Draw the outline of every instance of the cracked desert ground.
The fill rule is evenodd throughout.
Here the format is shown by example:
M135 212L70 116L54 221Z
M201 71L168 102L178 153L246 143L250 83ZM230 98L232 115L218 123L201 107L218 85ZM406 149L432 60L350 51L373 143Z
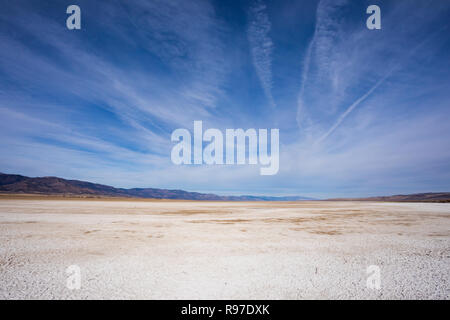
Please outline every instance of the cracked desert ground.
M450 204L438 203L325 202L210 202L176 201L44 199L32 198L28 199L1 198L0 203L0 299L306 299L450 299ZM69 275L66 269L72 265L80 266L81 289L71 291L66 285ZM380 290L367 288L367 268L370 264L380 267Z

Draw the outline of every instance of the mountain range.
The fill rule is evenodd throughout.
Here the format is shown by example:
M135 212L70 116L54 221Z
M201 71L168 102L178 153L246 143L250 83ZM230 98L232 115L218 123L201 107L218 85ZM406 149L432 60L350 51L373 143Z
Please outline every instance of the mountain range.
M173 190L153 188L130 188L132 189L116 188L111 186L82 181L76 180L71 180L55 177L28 177L20 175L0 173L0 193L15 194L30 194L53 195L102 197L121 197L163 199L199 200L234 201L285 201L312 200L312 198L297 196L290 196L278 197L245 195L239 196L221 196L214 194L206 193L190 192L182 190Z
M328 200L351 201L379 201L402 202L450 202L450 192L431 192L429 193L424 193L408 194L400 195L384 196L380 196L361 198L349 198L327 199Z
M312 198L300 196L254 196L250 195L232 196L222 196L210 193L206 193L190 192L182 190L175 190L152 188L116 188L111 186L76 180L71 180L55 177L30 177L14 174L8 174L0 173L0 194L26 194L49 195L79 196L82 197L121 197L155 199L203 200L226 201L286 201L317 200ZM450 192L436 192L432 193L423 193L400 195L370 197L364 198L348 198L326 199L336 201L384 201L407 202L450 202Z

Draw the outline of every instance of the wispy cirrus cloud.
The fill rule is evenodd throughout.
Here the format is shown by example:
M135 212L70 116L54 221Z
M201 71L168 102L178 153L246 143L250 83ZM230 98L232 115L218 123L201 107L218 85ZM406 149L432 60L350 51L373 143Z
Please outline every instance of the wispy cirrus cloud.
M375 93L392 77L409 75L407 82L411 84L420 80L415 74L415 70L404 70L405 67L416 59L424 59L436 48L436 36L441 36L444 31L442 26L434 30L429 30L433 20L444 14L447 5L443 4L442 12L427 9L423 3L419 3L413 12L422 14L404 16L403 12L410 7L404 3L394 3L383 7L383 29L378 31L368 30L364 24L367 16L361 15L358 26L345 15L355 4L345 0L336 1L321 0L317 6L315 29L304 56L297 105L297 123L301 132L320 143L334 132L352 112L357 106L362 106L371 95L378 94L377 99L386 92Z
M398 186L416 192L433 189L429 181L433 180L435 184L434 191L442 189L448 176L448 167L443 159L449 159L448 140L441 138L450 134L446 120L448 116L448 93L441 84L449 82L449 77L439 70L449 65L449 61L440 60L449 44L448 25L443 21L450 8L448 3L433 1L433 7L419 0L412 3L390 2L382 5L382 29L377 31L368 30L364 24L367 16L363 15L353 20L345 13L365 7L349 1L335 1L321 0L316 11L315 28L304 55L297 104L297 122L301 135L297 144L291 144L285 161L291 161L291 171L306 181L325 179L329 185L345 181L344 185L358 184L360 189L351 191L359 195L375 189L388 193L399 192ZM349 193L351 187L338 192ZM435 176L440 171L442 176Z
M345 110L337 119L333 125L315 142L320 143L333 133L341 124L348 115L356 108L375 92L376 89L380 86L392 75L397 71L399 71L417 51L425 45L438 33L443 30L441 29L436 32L433 32L429 35L417 45L408 52L403 58L398 61L397 65L396 65L385 71L385 74L366 92L359 97L349 106Z
M1 117L3 122L14 124L2 126L2 147L22 153L23 157L32 157L30 144L40 145L47 153L41 157L48 167L61 168L61 157L66 156L74 172L74 159L80 159L80 166L84 166L83 155L102 163L106 167L98 172L106 173L109 167L126 171L156 169L170 166L170 133L176 127L190 127L197 118L214 120L212 113L224 92L222 88L231 65L224 52L223 38L226 29L208 0L188 4L184 1L139 1L130 5L114 1L102 4L102 15L94 16L96 4L81 1L83 24L81 31L71 32L49 12L43 14L31 9L35 4L21 0L0 15L1 30L0 70L2 74L0 94ZM35 172L11 168L23 161L11 162L1 161L1 166L17 172L37 175L44 163L36 161ZM107 39L99 46L98 35ZM67 176L62 172L54 171L54 175Z
M306 50L302 64L301 81L297 104L297 113L296 117L298 125L304 132L311 132L313 124L307 105L308 103L305 97L305 91L311 76L325 84L331 75L329 72L333 64L331 59L332 55L332 51L334 46L341 36L340 31L341 26L339 12L347 3L347 0L340 0L336 1L328 0L321 0L318 5L316 12L316 19L314 32Z
M131 4L121 4L124 13L133 27L133 40L136 45L144 45L145 49L154 54L180 76L188 78L179 89L179 94L192 103L192 107L199 107L214 108L218 100L224 93L222 87L231 66L225 55L226 49L222 41L226 34L226 25L216 17L213 5L208 1L204 0L193 2L178 0L167 1L163 0L154 0L152 1L142 1ZM113 14L109 17L112 22L115 18L116 10L112 10ZM118 33L123 32L122 26L116 27ZM129 38L129 34L123 34L124 37Z
M276 107L272 92L272 54L274 45L269 35L271 28L271 23L268 16L265 5L262 0L258 0L249 8L249 24L247 32L253 63L260 82L269 104L272 107Z
M338 12L347 2L346 0L331 1L327 0L323 0L318 3L316 14L316 19L314 32L308 46L303 60L302 67L300 88L297 101L297 113L296 117L298 126L303 130L307 132L311 130L312 124L308 109L305 100L305 89L314 63L320 64L320 68L318 77L323 78L327 76L325 70L329 67L331 51L338 35L340 25L339 20L335 17Z

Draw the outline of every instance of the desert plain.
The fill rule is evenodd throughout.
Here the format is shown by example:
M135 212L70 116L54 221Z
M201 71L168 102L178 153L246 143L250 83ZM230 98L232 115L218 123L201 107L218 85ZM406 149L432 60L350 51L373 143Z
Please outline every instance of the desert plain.
M247 202L220 202L116 199L68 199L29 197L0 197L0 299L450 299L450 203L407 203L355 201ZM79 289L68 286L71 265L79 269ZM369 265L379 269L379 288L368 285L368 279L373 276Z

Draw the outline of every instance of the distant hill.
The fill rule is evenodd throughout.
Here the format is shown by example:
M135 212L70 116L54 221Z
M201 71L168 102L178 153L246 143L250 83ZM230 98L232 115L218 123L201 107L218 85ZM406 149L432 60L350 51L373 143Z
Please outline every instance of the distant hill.
M382 196L371 197L363 198L350 198L328 199L328 200L351 201L376 201L411 202L450 202L450 192L437 192L433 193L422 193L402 195Z
M230 201L286 201L313 200L310 198L298 196L280 197L252 196L222 196L211 194L183 191L185 190L174 190L151 188L133 188L131 189L117 188L105 185L76 180L68 180L56 177L39 177L33 178L20 175L6 174L0 173L0 193L15 194L30 194L53 195L80 196L103 197L127 197L157 199L203 200Z

